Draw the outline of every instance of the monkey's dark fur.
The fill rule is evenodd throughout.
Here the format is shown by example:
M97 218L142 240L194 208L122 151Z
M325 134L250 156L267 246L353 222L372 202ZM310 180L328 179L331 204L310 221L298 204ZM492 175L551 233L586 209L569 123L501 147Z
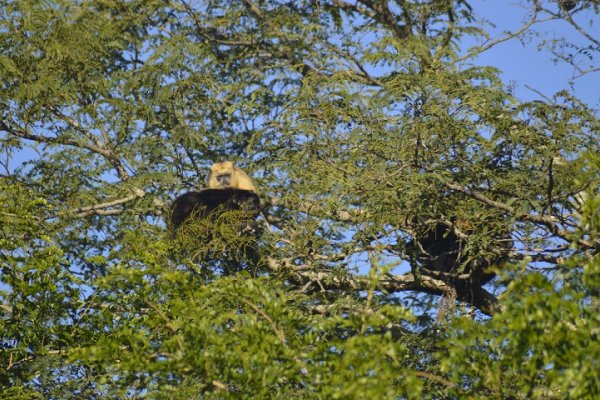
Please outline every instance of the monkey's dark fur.
M453 231L443 224L437 224L417 239L422 254L417 257L425 270L425 274L429 271L443 273L440 277L443 281L457 283L465 278L460 279L458 275L476 274L478 283L483 286L494 278L494 274L484 269L492 264L488 260L484 260L476 265L472 262L468 263L461 271L461 266L466 260L464 253L465 251L463 242Z
M477 301L481 295L481 287L489 282L495 277L495 273L490 271L490 267L501 264L508 259L507 255L489 250L481 249L483 253L473 258L472 251L467 250L466 240L457 236L453 229L441 223L418 228L414 240L408 243L407 249L412 259L411 263L421 274L439 279L454 288L458 299ZM494 248L508 250L513 246L508 232L496 238ZM467 235L470 231L469 223L455 222Z
M205 189L198 192L188 192L176 198L171 207L171 227L176 230L191 214L196 218L208 218L217 217L219 210L242 211L247 213L247 220L240 227L240 232L249 228L255 230L256 228L256 220L260 211L260 201L259 197L255 192L248 190L229 188L221 189Z

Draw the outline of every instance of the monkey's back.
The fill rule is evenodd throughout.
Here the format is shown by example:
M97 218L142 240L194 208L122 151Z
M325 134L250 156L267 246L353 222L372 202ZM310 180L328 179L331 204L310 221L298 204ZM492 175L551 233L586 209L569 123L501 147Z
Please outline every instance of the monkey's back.
M252 191L248 190L229 188L224 188L220 189L205 189L198 192L188 192L176 198L171 207L170 224L173 229L178 228L191 214L198 218L207 218L211 215L219 210L236 210L248 212L250 213L249 217L254 219L258 216L260 209L260 201L258 195Z

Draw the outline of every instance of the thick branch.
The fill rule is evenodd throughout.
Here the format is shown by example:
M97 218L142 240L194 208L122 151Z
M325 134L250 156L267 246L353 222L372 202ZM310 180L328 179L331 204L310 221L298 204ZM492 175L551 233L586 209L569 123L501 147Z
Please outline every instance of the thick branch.
M266 263L273 272L284 273L290 281L299 286L304 286L316 283L325 290L367 291L373 288L372 278L365 276L360 276L348 274L342 274L331 271L316 271L306 266L293 265L290 260L277 260L269 258ZM435 295L454 294L454 289L443 281L426 276L416 277L412 274L396 275L387 274L379 277L374 289L391 293L406 291L416 291ZM502 307L495 296L483 289L474 289L473 292L458 293L458 299L472 305L487 315L491 315L500 311Z
M361 0L360 2L367 6L375 12L375 19L379 20L382 23L394 32L395 36L400 39L405 39L410 36L410 27L406 25L399 25L396 17L389 8L387 0Z

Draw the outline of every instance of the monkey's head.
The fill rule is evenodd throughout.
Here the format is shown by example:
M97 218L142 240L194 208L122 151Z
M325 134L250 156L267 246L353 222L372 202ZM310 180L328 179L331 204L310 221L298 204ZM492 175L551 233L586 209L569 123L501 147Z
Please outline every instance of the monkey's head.
M243 171L235 166L233 162L228 161L213 164L210 170L208 182L208 189L223 189L227 188L229 189L246 190L257 193L256 187L251 178Z
M235 168L233 162L229 161L224 161L226 162L216 163L212 165L210 170L209 181L213 183L211 184L216 187L228 187L232 185L232 176Z

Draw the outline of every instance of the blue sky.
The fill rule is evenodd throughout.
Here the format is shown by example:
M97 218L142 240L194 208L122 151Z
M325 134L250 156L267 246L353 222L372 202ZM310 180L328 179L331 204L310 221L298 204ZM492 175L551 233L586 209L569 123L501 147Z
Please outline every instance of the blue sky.
M548 96L565 89L570 91L593 108L600 109L600 72L590 73L573 80L573 87L569 83L575 72L573 67L562 62L556 64L552 62L553 55L546 51L537 51L537 44L541 38L559 38L563 37L572 42L579 44L588 44L583 36L566 22L562 21L551 21L536 25L532 28L542 36L522 44L518 40L514 39L501 43L479 56L477 60L479 64L495 66L502 71L501 76L505 83L515 83L515 93L521 100L531 100L541 98L538 94L526 87L527 85ZM472 0L470 3L477 14L495 25L485 28L495 38L501 36L503 31L515 30L527 20L529 10L523 7L524 0ZM589 12L575 15L574 20L586 28L587 32L600 39L598 27L589 25L590 21L595 20L596 24L600 23L600 16ZM594 64L598 67L598 59ZM599 55L597 50L595 56Z

